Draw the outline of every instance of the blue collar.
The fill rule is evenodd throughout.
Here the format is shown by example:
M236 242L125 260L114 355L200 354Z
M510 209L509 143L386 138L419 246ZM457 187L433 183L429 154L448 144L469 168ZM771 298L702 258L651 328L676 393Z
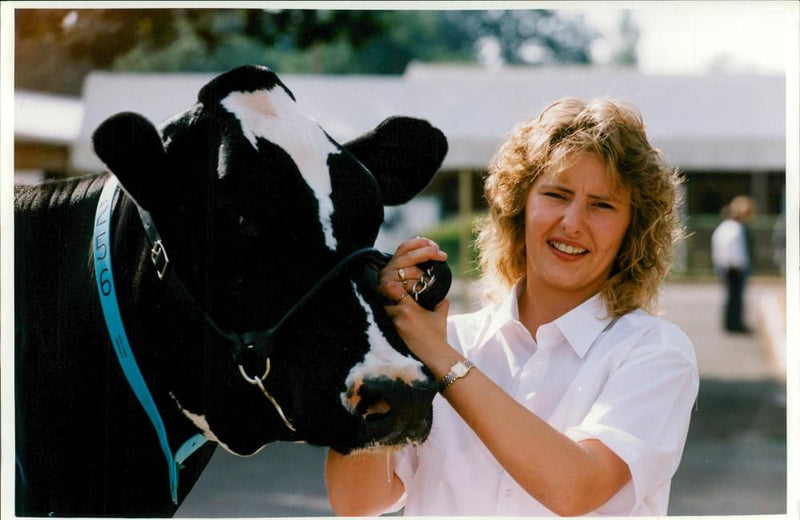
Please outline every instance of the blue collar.
M122 320L115 289L111 259L111 244L110 240L111 220L114 199L119 190L118 180L112 175L106 183L100 197L95 218L93 253L97 287L107 328L118 360L131 388L153 424L168 465L171 499L177 506L178 474L179 465L208 440L203 435L197 434L184 443L174 455L170 448L164 424L156 405L140 371L130 346Z

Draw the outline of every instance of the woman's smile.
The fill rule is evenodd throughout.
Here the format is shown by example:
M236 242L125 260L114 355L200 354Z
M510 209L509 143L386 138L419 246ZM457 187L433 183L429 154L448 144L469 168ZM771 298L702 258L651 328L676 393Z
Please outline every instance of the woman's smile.
M565 242L557 240L551 240L547 242L555 249L560 252L569 256L580 256L589 253L587 249L577 245L571 245Z

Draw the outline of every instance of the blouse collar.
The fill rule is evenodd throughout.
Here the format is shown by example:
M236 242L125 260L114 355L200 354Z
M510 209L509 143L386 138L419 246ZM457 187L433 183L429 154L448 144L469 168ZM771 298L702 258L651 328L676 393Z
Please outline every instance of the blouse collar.
M581 357L585 356L589 349L601 332L612 325L614 318L608 315L602 296L598 293L553 321L540 327L540 331L555 327L577 354ZM483 345L506 325L513 322L523 326L519 319L518 297L523 281L516 283L505 299L498 304L492 314L490 324L481 346Z

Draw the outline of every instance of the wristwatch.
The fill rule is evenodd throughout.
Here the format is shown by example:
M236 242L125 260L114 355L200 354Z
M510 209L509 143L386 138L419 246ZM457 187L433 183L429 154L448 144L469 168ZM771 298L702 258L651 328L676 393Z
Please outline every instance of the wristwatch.
M454 383L458 379L465 377L468 373L475 365L470 360L466 360L457 362L451 366L449 373L440 380L438 384L440 393L442 393Z

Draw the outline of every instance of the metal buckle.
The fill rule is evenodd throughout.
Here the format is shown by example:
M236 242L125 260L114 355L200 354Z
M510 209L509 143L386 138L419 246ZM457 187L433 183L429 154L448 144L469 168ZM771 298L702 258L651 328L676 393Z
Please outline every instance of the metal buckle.
M157 240L153 245L150 254L151 260L156 270L159 280L163 280L167 268L169 264L169 258L161 240Z

